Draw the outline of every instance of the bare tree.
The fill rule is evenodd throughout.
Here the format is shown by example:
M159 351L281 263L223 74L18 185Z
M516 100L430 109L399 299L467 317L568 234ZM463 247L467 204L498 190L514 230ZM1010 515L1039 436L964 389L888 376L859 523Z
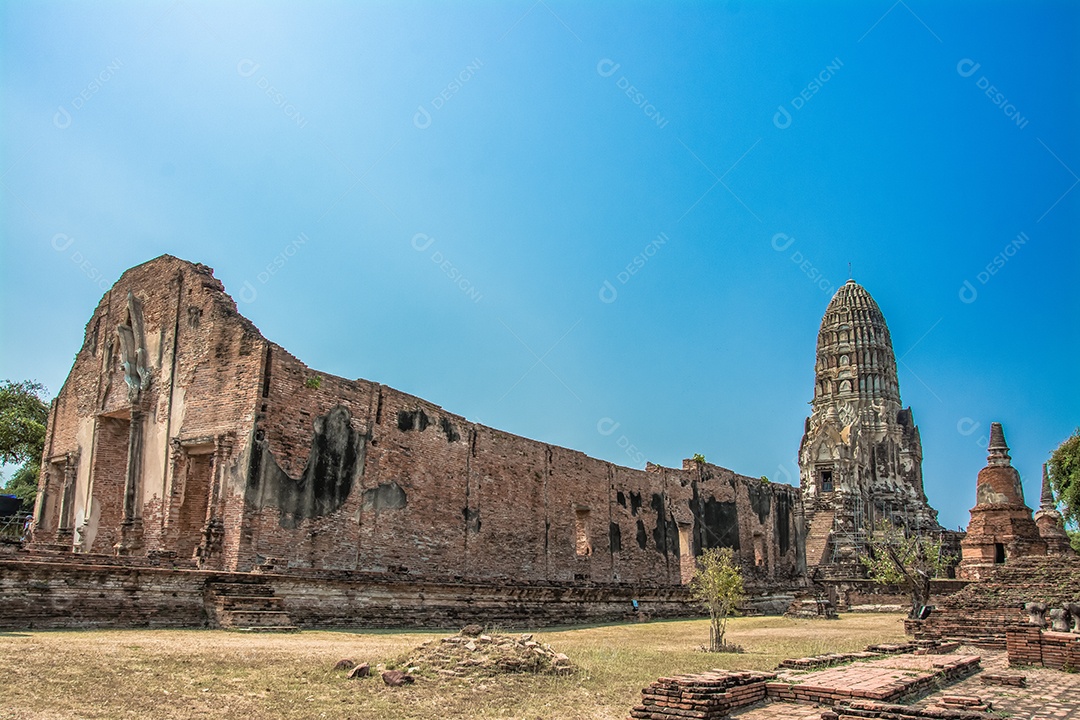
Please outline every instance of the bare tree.
M698 561L697 568L689 586L693 598L706 607L710 615L710 652L722 652L736 649L724 642L727 622L737 605L744 597L743 581L740 569L731 548L713 548L705 551Z

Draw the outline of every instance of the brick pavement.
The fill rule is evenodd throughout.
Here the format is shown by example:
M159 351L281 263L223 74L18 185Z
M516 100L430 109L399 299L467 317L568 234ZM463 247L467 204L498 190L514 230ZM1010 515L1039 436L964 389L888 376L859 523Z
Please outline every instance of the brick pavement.
M914 713L924 712L940 716L942 707L953 711L973 709L955 704L961 700L978 698L984 707L989 702L991 716L1012 720L1080 720L1080 675L1043 668L1010 668L1005 652L963 647L955 654L934 656L896 656L809 672L778 671L779 679L797 683L793 687L811 687L830 691L847 690L883 688L901 678L912 678L927 674L934 670L934 663L979 655L981 671L955 682L941 682L932 685L930 692L907 705ZM769 701L732 713L732 717L741 720L819 720L835 701L831 698L829 703ZM1025 686L1010 683L1020 683L1019 675L1023 677Z

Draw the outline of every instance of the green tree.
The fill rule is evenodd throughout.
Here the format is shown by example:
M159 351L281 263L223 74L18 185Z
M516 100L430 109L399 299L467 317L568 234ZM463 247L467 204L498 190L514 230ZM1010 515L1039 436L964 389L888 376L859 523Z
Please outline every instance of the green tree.
M1074 526L1080 519L1080 428L1078 428L1053 451L1047 464L1047 472L1055 495L1062 508L1062 514L1067 523Z
M713 548L705 551L698 561L695 573L689 585L691 596L708 610L710 617L710 652L718 652L733 649L725 643L724 638L728 619L744 596L743 580L739 566L735 559L733 550L729 548Z
M48 409L43 397L47 391L42 384L31 381L14 382L5 380L0 383L0 462L10 465L19 464L18 468L6 484L4 490L21 498L25 507L32 507L36 497L40 462L44 447Z
M930 579L943 575L947 567L955 562L955 558L945 553L942 540L916 534L907 534L901 529L886 521L881 521L870 535L871 552L869 557L860 557L860 562L866 567L869 578L880 584L897 585L911 596L910 618L918 617L923 607L929 603L931 587Z

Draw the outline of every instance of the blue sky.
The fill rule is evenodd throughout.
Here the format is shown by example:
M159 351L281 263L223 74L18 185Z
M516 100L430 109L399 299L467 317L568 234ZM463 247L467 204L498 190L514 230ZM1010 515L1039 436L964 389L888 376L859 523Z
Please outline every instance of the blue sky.
M898 357L901 394L921 427L927 493L946 527L966 525L991 421L1002 421L1031 504L1038 504L1039 465L1080 422L1078 273L1080 6L1068 2L572 3L553 0L495 3L203 3L5 3L2 8L0 378L37 378L55 394L64 380L94 305L123 270L165 252L210 265L262 332L319 370L386 383L491 426L630 466L674 465L696 453L744 474L797 483L796 455L812 390L816 332L831 294L851 274L872 293L887 317Z

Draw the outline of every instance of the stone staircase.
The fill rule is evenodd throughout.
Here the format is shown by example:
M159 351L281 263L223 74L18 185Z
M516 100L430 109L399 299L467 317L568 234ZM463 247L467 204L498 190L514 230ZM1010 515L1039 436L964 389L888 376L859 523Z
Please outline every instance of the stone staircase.
M207 614L213 626L225 629L249 632L295 632L299 630L283 607L283 600L275 596L273 588L264 577L252 576L212 577L206 584L205 599Z
M806 540L806 563L808 568L812 568L822 564L825 560L835 516L835 512L831 510L819 510L814 515L811 521Z

